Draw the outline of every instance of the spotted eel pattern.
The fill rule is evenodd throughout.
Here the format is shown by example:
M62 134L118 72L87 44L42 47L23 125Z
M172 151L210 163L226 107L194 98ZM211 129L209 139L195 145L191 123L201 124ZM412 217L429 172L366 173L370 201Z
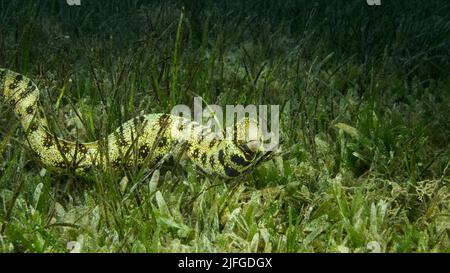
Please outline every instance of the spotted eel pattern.
M39 91L36 85L28 78L18 73L4 69L0 69L0 96L4 102L11 105L26 134L26 138L29 145L44 165L53 167L60 170L71 168L79 173L93 166L118 168L135 163L153 166L170 153L178 152L204 173L229 178L238 176L248 171L250 167L264 151L257 145L250 145L252 141L247 134L250 122L247 118L235 123L233 134L229 137L224 137L197 123L180 117L162 113L141 115L130 120L120 126L104 140L86 143L68 141L58 137L51 133L39 102Z

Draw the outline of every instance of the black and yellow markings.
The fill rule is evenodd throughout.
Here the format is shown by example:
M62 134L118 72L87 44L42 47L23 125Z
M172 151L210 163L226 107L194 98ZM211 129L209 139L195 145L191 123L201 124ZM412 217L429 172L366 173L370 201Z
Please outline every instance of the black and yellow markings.
M209 160L209 162L212 168L215 168L215 162L216 164L214 156L212 155Z
M17 82L13 82L9 84L8 88L11 90L15 90L18 86Z
M245 158L249 161L254 159L255 153L245 144L237 144L238 148L242 151Z
M141 159L145 159L149 154L151 150L149 146L144 144L139 147L139 156Z
M201 157L201 161L203 165L206 165L207 160L207 156L205 152L204 152Z
M117 158L111 161L111 167L115 168L119 168L122 164L122 162L121 158Z
M218 154L218 158L221 165L225 165L224 152L222 149L220 150L219 150Z
M54 137L50 134L46 134L42 144L45 148L50 149L53 145Z
M34 113L34 109L33 105L30 105L25 108L27 109L25 109L27 114L29 114L29 115Z
M167 127L170 123L172 121L169 115L167 114L161 114L159 118L158 119L157 123L159 126L159 128L163 129Z
M62 153L64 154L68 154L70 150L70 146L67 142L63 141L59 141L60 145L59 144Z
M164 147L168 146L168 137L163 135L164 136L161 136L158 140L158 147L161 148L166 148Z
M122 148L128 145L126 140L125 139L123 130L123 126L121 126L113 133L115 137L117 145L121 148Z
M192 143L188 142L186 144L186 149L189 150L193 147Z
M81 143L77 143L76 145L76 149L77 153L84 155L88 154L87 153L87 149L86 145L85 145Z
M64 160L60 161L55 161L54 163L55 167L62 169L66 168L67 165Z
M32 93L33 92L36 90L36 86L34 85L32 81L31 80L28 84L29 89Z
M239 172L235 169L231 167L228 165L224 165L224 169L225 173L228 177L235 177L241 174L239 173L241 172Z
M199 148L195 148L193 152L192 151L192 156L194 159L198 159L199 157Z
M251 162L252 161L248 161L243 157L239 155L235 154L234 153L231 157L231 161L236 164L242 166L248 166Z
M35 122L37 121L33 121L30 125L28 129L28 133L31 134L37 131L39 127L37 123Z
M19 82L23 80L24 79L23 75L17 74L15 78L16 81Z
M17 102L15 99L11 98L9 100L9 104L12 106L14 106Z
M138 145L136 153L140 163L150 155L152 164L165 158L165 154L170 153L172 147L178 147L177 143L183 143L183 152L187 151L187 156L195 166L210 174L216 174L229 178L238 176L255 160L255 155L244 142L238 139L241 127L234 124L234 131L231 139L218 138L210 129L196 122L192 122L167 114L141 115L118 127L108 138L108 145L112 148L106 155L99 152L99 141L94 144L85 144L77 142L70 142L58 138L48 131L42 110L38 103L39 90L33 82L24 76L0 68L0 96L13 106L17 115L25 128L28 141L44 163L59 168L64 168L71 164L85 168L91 165L100 165L110 162L114 168L118 168L122 165L131 163L127 157L120 156L124 151L130 149L134 144ZM139 142L135 141L133 134L142 128L143 133L139 135ZM182 133L190 129L192 133L188 139ZM152 121L151 126L146 125L146 121ZM170 130L172 127L175 131Z
M181 122L180 125L179 124L177 129L180 131L183 131L185 128L185 124Z
M162 160L163 156L161 155L157 155L155 158L155 162L158 162Z
M214 138L210 141L209 146L211 148L212 148L217 144L217 140Z

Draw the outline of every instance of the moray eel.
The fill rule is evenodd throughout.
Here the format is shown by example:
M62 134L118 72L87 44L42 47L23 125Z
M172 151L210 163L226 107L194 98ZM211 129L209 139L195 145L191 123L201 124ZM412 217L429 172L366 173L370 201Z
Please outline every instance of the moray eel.
M138 116L128 121L120 126L106 138L99 141L85 143L68 141L56 136L50 132L49 127L39 103L39 90L33 81L21 74L5 69L0 69L0 98L12 107L25 132L28 144L45 166L50 166L60 170L74 169L78 174L93 166L104 168L111 166L116 169L136 163L153 166L168 156L178 155L192 163L196 168L208 175L212 175L228 178L236 177L251 170L251 166L256 163L268 153L261 148L260 135L252 137L249 129L256 121L246 118L234 123L231 134L225 137L223 133L214 132L198 123L181 117L163 113L157 113Z

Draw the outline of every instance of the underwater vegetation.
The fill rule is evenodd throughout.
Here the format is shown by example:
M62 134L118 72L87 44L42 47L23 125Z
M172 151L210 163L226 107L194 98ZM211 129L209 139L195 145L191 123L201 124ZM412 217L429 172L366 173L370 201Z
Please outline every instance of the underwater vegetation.
M200 96L206 104L280 105L281 153L261 163L251 172L233 180L200 174L189 165L182 166L177 158L157 168L132 164L123 169L93 168L81 176L70 170L63 172L43 166L27 144L25 134L9 105L0 102L0 252L450 252L450 3L446 1L382 1L380 6L370 6L364 1L248 0L146 1L138 0L80 1L80 5L70 5L64 0L0 0L0 67L16 71L32 79L41 90L40 99L48 125L54 134L69 140L94 141L105 137L123 123L140 114L169 113L174 105L192 105L193 98Z

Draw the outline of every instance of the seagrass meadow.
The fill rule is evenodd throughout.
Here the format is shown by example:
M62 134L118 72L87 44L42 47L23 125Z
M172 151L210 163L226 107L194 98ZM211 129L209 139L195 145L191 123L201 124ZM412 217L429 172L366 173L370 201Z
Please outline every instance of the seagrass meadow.
M104 138L124 122L142 113L169 113L174 104L192 105L194 97L200 96L206 104L280 105L281 152L260 164L251 172L240 177L226 180L215 176L201 175L188 164L181 164L176 157L160 166L130 164L122 169L92 168L80 175L68 169L62 171L44 166L27 143L26 134L8 103L0 102L0 252L450 252L450 2L445 0L415 1L382 1L380 6L369 6L366 1L246 0L147 1L139 0L80 1L80 5L70 5L64 0L0 0L0 67L18 72L32 79L41 90L40 101L51 131L64 139L88 142Z

